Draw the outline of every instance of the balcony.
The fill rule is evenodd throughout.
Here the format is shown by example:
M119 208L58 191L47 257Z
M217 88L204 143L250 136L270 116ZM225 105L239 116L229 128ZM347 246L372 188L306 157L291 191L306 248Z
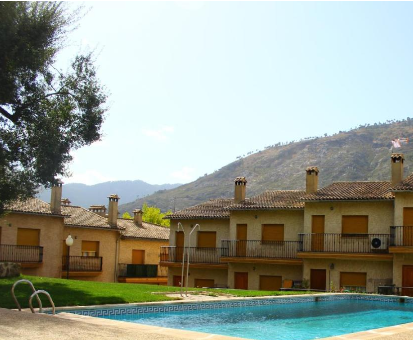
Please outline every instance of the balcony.
M36 266L42 264L43 260L43 247L37 246L8 245L0 244L0 262L10 262L21 263L23 267L30 265Z
M297 258L297 254L301 246L301 241L273 241L251 240L222 240L222 261L242 263L256 263L295 264L302 265L302 260Z
M69 260L69 275L74 277L77 276L81 277L88 276L95 276L99 275L102 271L102 257L82 256L62 256L62 275L65 275L68 269L67 266Z
M192 247L188 248L169 246L162 246L160 250L160 263L162 266L177 267L181 266L185 250L185 264L187 260L187 252L189 252L189 261L191 267L204 267L206 266L210 268L212 267L219 268L227 268L227 264L221 262L221 256L222 248L204 248Z
M353 234L314 233L310 234L300 234L300 239L302 242L302 247L297 257L304 258L332 258L355 259L367 259L392 260L392 255L389 254L390 234Z
M118 263L118 282L127 283L143 283L148 284L167 285L167 268L160 267L156 264L132 264Z
M389 249L390 253L413 253L413 226L390 226L390 247Z

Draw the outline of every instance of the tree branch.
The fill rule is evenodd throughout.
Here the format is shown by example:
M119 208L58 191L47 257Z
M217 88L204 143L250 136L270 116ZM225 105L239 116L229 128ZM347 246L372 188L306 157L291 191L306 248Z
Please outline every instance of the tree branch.
M17 117L13 115L12 115L2 107L0 105L0 112L3 116L7 118L14 123L16 123L17 119Z

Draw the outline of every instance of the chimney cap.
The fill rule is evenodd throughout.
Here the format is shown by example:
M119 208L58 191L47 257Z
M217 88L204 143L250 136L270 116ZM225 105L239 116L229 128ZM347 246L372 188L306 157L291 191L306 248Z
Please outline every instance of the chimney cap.
M317 174L319 173L319 171L318 167L314 166L310 166L306 168L306 172L310 174L314 172Z
M57 186L61 187L64 183L61 179L54 179L52 183L52 187L56 187Z
M110 194L112 195L108 196L109 200L117 201L121 198L116 194Z
M234 181L236 184L242 184L240 183L246 184L247 182L246 178L244 177L236 177Z
M90 208L91 209L95 208L96 209L106 209L106 206L104 205L90 205L89 209Z
M67 198L63 198L62 200L61 198L61 203L64 205L70 205L71 203L71 201Z
M135 214L142 213L142 210L140 209L136 209L132 212Z
M394 160L404 160L404 154L402 153L392 153L391 155L391 159Z

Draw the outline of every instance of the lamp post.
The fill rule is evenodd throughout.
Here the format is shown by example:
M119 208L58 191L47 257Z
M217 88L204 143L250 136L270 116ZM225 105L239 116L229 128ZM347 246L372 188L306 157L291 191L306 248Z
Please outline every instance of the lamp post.
M69 279L69 273L70 255L70 248L73 244L74 241L70 234L68 236L65 241L68 248L67 249L67 260L66 264L67 274L67 279Z

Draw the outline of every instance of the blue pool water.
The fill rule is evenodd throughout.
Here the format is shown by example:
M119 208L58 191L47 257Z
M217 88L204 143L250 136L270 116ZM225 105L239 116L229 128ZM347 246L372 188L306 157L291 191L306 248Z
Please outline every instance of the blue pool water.
M110 319L171 328L218 334L260 340L305 340L316 339L406 323L413 322L413 303L388 302L355 300L335 300L329 301L282 304L204 310L116 315L102 316Z

